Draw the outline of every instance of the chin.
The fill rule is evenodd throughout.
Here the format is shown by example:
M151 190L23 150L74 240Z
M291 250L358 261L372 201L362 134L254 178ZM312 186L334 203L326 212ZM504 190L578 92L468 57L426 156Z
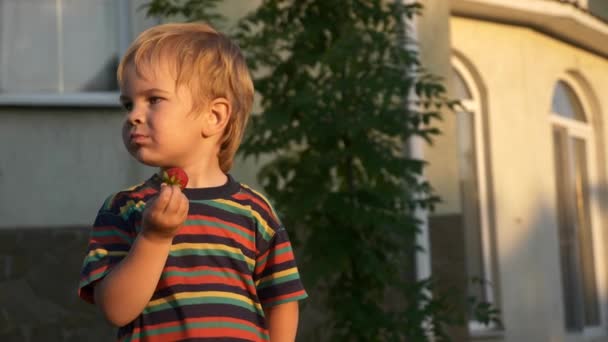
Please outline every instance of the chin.
M160 167L164 164L160 161L147 155L140 150L138 151L129 151L132 157L142 164L152 167Z

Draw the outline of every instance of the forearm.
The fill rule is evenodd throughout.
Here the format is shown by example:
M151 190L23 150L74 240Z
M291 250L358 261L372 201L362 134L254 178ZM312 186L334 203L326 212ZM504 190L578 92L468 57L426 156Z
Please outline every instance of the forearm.
M109 322L119 327L128 324L140 314L152 296L160 278L170 250L171 244L171 239L163 239L151 240L140 234L134 242L127 256L118 264L112 270L95 288L95 301Z
M265 313L269 331L271 342L291 342L295 341L297 331L299 316L299 311L298 302L290 302L288 303L282 304L266 309L265 308Z

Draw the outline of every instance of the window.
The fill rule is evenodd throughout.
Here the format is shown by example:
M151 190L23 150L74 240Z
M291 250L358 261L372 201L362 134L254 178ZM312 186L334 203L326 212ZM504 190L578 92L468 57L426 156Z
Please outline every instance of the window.
M559 80L555 86L553 93L551 112L556 186L556 209L557 215L565 320L565 326L568 331L585 331L601 326L601 317L599 304L596 255L593 209L590 192L593 169L593 131L583 106L573 89L567 82Z
M140 27L133 27L135 22L141 23L141 19L145 14L137 9L142 1L106 0L0 0L0 104L53 104L48 102L56 102L60 104L71 100L76 103L89 99L116 104L117 81L115 73L120 57L133 38L131 32L137 33L154 21L150 20Z
M472 301L469 305L469 330L472 335L494 335L500 327L495 324L486 325L475 319L475 309L483 309L481 303L488 304L496 310L496 286L492 267L493 263L492 233L490 214L490 182L484 124L483 99L481 90L473 69L469 68L459 57L453 57L450 77L452 93L462 104L453 115L445 119L445 125L441 135L425 156L429 163L426 174L442 200L428 217L429 235L431 243L431 259L433 276L440 282L442 288L455 289L460 293L466 293Z
M468 281L467 293L470 298L474 298L477 303L489 303L495 307L495 299L492 269L491 236L488 203L488 185L487 164L485 150L481 96L475 81L468 69L459 59L453 58L452 80L454 95L462 102L462 108L456 112L456 130L459 184L458 188L460 196L461 220L464 235L465 251L465 265ZM472 332L497 328L493 326L484 326L473 319L474 315L469 311L471 319L469 326Z

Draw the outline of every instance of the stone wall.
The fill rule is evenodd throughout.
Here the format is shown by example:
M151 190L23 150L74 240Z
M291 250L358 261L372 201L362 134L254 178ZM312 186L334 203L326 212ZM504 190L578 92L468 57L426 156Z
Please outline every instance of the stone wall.
M56 341L80 341L97 342L114 340L114 330L104 320L94 307L77 298L77 287L80 269L88 237L88 228L73 228L33 229L0 229L0 340L5 342Z
M56 228L36 229L30 228L8 229L0 229L0 342L83 342L105 342L115 340L115 329L108 324L94 306L86 303L77 297L77 288L80 269L88 239L89 227L73 227L71 228ZM321 341L322 332L314 331L323 315L321 311L311 305L317 298L309 298L301 305L301 318L298 341Z

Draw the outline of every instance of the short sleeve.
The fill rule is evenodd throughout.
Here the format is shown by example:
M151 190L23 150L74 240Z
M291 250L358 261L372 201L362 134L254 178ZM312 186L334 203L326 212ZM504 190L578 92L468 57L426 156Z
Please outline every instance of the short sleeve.
M78 291L79 297L90 303L94 303L94 287L96 283L109 273L111 269L127 255L134 239L134 230L129 222L129 218L125 209L129 204L117 209L114 200L114 196L110 196L99 211L92 227L87 248L81 270L81 274Z
M270 219L266 228L273 226L277 228L272 229L273 234L263 234L258 244L259 248L256 258L256 265L254 273L254 278L259 299L262 306L266 308L289 302L301 300L307 298L307 294L301 281L300 276L290 241L287 232L277 219Z

